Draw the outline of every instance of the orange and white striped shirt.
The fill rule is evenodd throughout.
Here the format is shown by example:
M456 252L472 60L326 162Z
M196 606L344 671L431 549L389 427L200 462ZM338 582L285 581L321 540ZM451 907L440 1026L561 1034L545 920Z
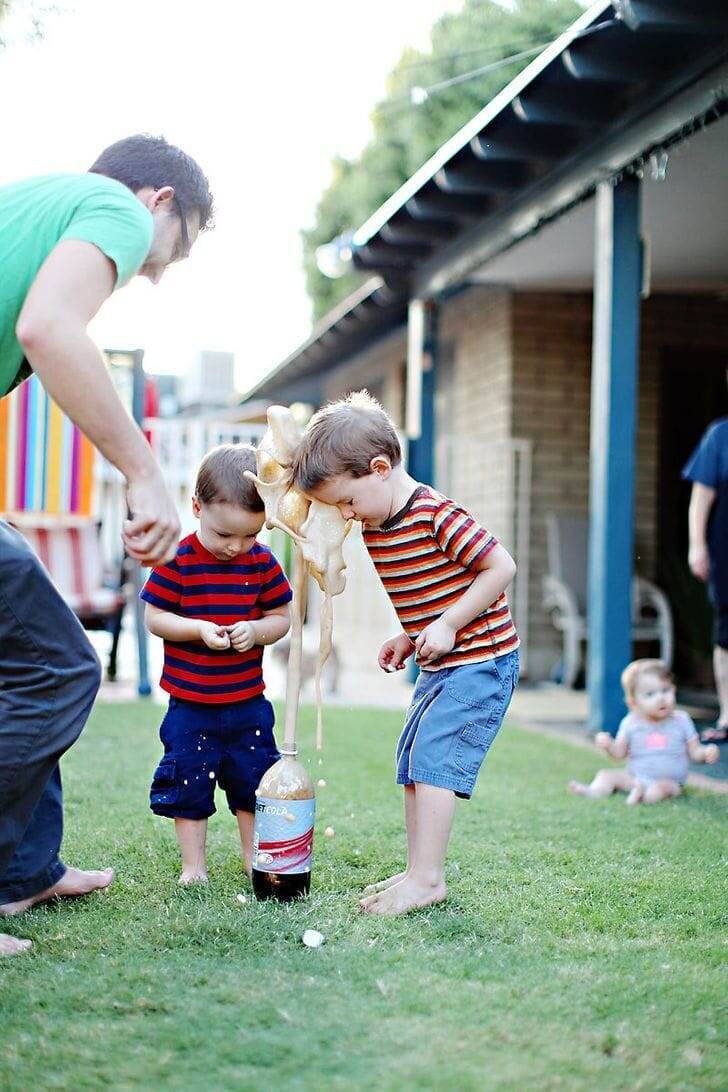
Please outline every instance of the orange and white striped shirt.
M364 542L406 634L414 642L425 627L437 619L464 594L478 574L474 564L483 559L497 544L497 539L477 523L465 509L428 486L421 485L413 493L406 506L380 527L363 529ZM484 611L458 631L453 649L433 664L421 665L424 670L435 670L488 660L514 651L520 645L504 592Z

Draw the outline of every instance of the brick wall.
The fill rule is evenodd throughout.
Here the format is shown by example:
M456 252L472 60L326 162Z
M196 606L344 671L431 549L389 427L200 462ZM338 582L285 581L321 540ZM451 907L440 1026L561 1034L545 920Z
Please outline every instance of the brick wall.
M436 447L436 486L471 509L472 513L508 545L512 545L512 495L509 448L512 431L512 321L510 292L499 287L477 286L455 297L441 307L439 324L440 360L437 378Z
M560 641L541 606L543 576L547 570L545 513L588 513L591 328L591 295L586 293L523 293L500 287L474 286L440 305L440 353L436 415L436 486L465 504L514 551L516 527L513 439L531 442L530 573L528 592L529 677L545 678L560 655ZM712 296L656 296L643 303L636 489L636 548L639 572L653 577L656 563L660 445L660 365L663 349L728 349L728 305ZM351 566L349 590L337 605L337 624L344 660L372 655L395 621L358 536L353 536L347 547ZM363 351L328 377L325 398L336 398L365 385L380 398L401 429L407 337L402 329Z
M512 301L513 335L513 435L532 439L531 570L529 597L530 675L544 678L559 657L560 642L541 607L541 580L547 569L545 519L547 511L587 514L589 481L589 425L591 353L591 294L515 293ZM660 463L660 365L663 349L684 347L688 351L728 347L728 305L712 296L662 295L645 300L642 307L641 354L639 385L635 532L638 570L647 577L654 577L657 558L658 482Z

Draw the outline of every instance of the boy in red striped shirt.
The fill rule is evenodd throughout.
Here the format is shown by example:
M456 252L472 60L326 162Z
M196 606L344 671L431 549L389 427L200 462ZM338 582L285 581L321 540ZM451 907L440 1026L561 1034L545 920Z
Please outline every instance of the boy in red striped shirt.
M159 731L165 752L154 774L149 801L153 813L173 818L182 856L181 884L207 880L205 847L208 817L215 812L214 791L217 783L225 790L230 809L237 817L246 871L250 876L256 788L263 774L280 757L273 737L274 711L263 693L262 646L279 641L288 632L291 589L273 552L255 540L264 523L263 501L243 472L256 469L255 451L248 445L222 445L206 455L199 469L192 504L200 529L180 542L174 561L153 569L140 595L146 601L145 622L151 633L164 638L164 665L160 686L170 694L169 708Z
M366 890L360 906L371 913L395 915L445 900L444 864L457 797L470 798L482 762L501 725L518 678L518 640L504 592L515 574L515 564L507 551L458 504L412 478L402 466L399 441L389 416L364 390L317 412L305 433L294 467L295 484L310 496L338 507L344 518L362 521L364 542L401 623L403 632L385 642L378 655L383 671L401 670L412 653L421 670L397 749L397 783L404 786L408 855L407 870Z

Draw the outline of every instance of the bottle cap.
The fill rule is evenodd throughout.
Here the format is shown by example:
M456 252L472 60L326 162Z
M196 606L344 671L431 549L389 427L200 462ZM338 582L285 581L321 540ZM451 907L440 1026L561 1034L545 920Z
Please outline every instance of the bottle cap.
M298 749L288 750L282 748L278 748L281 755L295 757L298 753Z

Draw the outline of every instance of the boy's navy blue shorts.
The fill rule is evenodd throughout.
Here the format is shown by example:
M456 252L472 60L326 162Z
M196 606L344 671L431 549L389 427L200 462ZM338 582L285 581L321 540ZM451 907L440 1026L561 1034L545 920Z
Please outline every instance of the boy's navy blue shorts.
M280 757L273 734L274 712L271 704L263 695L245 701L227 704L204 704L170 697L168 711L160 728L160 738L164 746L164 754L154 774L150 795L150 807L155 814L172 818L205 819L215 813L214 792L217 784L225 791L231 812L255 810L255 791L263 774Z

